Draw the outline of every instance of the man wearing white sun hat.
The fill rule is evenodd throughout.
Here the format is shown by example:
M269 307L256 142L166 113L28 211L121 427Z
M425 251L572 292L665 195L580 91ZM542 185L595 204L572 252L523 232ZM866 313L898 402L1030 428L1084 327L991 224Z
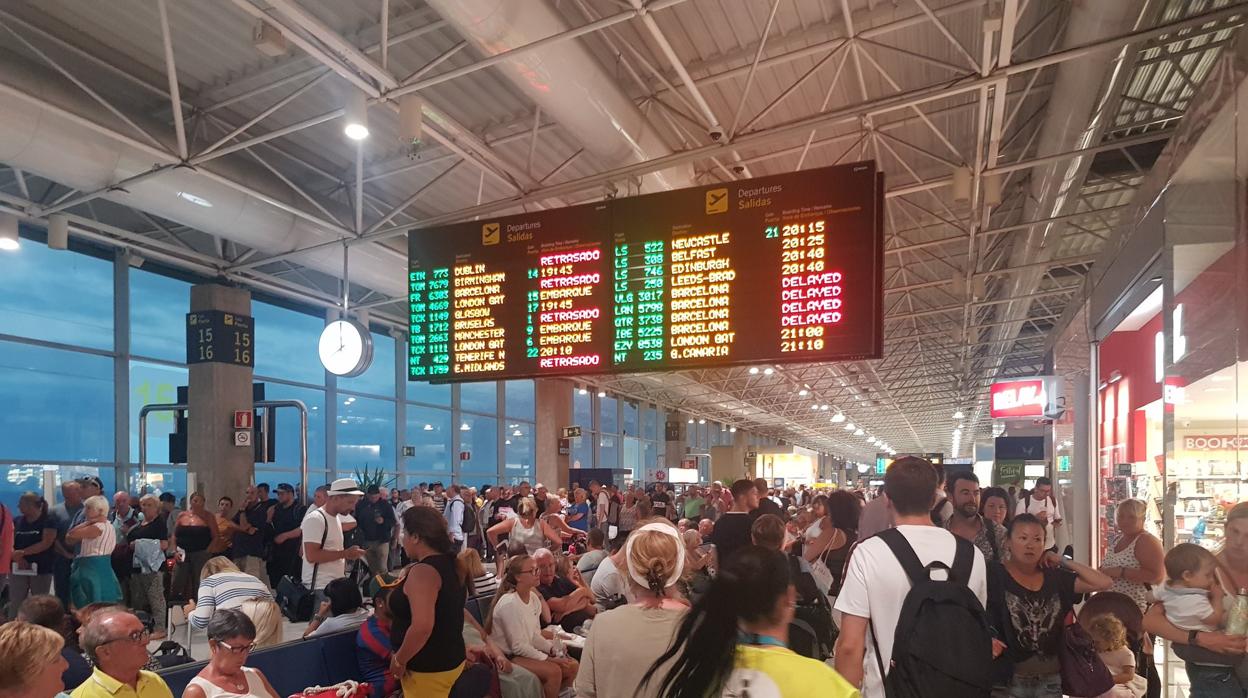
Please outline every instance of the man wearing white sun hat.
M304 518L301 526L303 546L302 584L315 593L316 599L313 607L318 609L324 598L323 590L329 581L345 576L346 560L359 560L366 552L356 545L345 549L343 530L337 515L351 513L363 493L352 478L342 478L333 481L329 486L326 503L320 509Z

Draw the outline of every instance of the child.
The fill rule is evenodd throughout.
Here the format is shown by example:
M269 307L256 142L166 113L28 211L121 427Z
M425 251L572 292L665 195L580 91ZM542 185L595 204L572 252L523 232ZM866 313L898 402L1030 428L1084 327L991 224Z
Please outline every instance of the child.
M1127 644L1125 627L1118 618L1112 615L1103 615L1094 617L1086 629L1094 642L1100 658L1112 675L1116 685L1097 698L1143 698L1147 689L1147 679L1135 672L1135 656Z
M1166 554L1164 564L1168 578L1167 583L1153 590L1154 600L1164 604L1166 617L1172 624L1181 629L1211 632L1218 630L1224 621L1225 611L1223 602L1224 592L1216 577L1216 560L1211 552L1196 544L1184 543L1176 546Z

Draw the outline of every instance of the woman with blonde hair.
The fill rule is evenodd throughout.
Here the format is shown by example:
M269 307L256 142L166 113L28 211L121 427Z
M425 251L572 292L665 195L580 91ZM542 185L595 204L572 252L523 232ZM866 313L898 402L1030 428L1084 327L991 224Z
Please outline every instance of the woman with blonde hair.
M521 499L518 505L518 516L509 517L489 528L486 535L491 547L499 551L497 558L498 575L501 576L507 558L508 548L523 549L524 553L531 556L548 541L557 547L563 543L559 533L539 517L540 513L533 497L526 497ZM508 534L508 547L500 547L499 537L504 534Z
M69 666L62 654L65 639L53 630L22 621L13 621L0 626L0 698L55 698L63 695L62 673Z
M521 554L511 557L484 627L492 642L498 646L513 663L535 674L541 682L545 698L557 698L562 688L569 686L577 675L578 662L563 655L561 644L541 628L551 620L550 609L537 589L539 581L536 561L528 555Z
M273 599L251 598L242 602L238 608L252 621L256 631L255 643L258 648L268 647L281 643L283 639L282 627L283 619L280 608Z
M206 629L213 615L215 610L241 608L244 602L254 599L262 601L273 602L272 594L266 585L260 580L252 575L244 573L230 560L222 556L211 557L204 565L200 575L201 581L197 595L197 601L190 602L185 606L188 622L196 629Z
M620 698L642 697L656 698L661 694L658 681L642 686L645 676L638 668L650 667L671 644L690 606L677 594L677 583L682 577L688 562L687 547L675 528L668 521L656 520L642 526L629 536L624 548L628 582L635 602L600 614L595 618L585 645L575 686L578 696ZM666 671L674 660L670 659L659 668Z
M174 523L174 529L171 533L169 549L174 550L181 548L186 557L175 566L173 581L171 585L171 594L173 598L192 601L201 581L200 573L205 563L213 555L208 551L213 541L218 535L217 517L205 509L205 495L201 492L194 492L189 497L189 509L181 512Z
M499 584L496 576L485 568L479 552L472 548L468 548L458 554L458 559L467 571L467 576L471 583L469 596L493 596L496 592Z
M85 521L66 532L66 541L71 544L81 543L79 555L73 560L70 581L70 593L73 606L78 609L97 602L118 602L123 598L119 583L111 565L111 555L116 545L116 532L107 519L110 507L108 500L97 494L84 501Z
M1117 504L1115 520L1119 535L1117 542L1106 552L1099 570L1114 580L1109 591L1122 593L1132 599L1143 613L1151 603L1150 585L1160 584L1164 578L1164 562L1165 554L1161 541L1144 529L1147 518L1147 505L1139 499L1129 499Z
M126 542L132 546L131 574L128 579L131 606L136 609L145 606L159 625L166 616L167 609L163 579L163 570L168 542L167 518L159 513L159 500L154 495L144 494L139 501L143 516L143 523L135 526L125 534ZM152 640L165 639L164 627L158 627L152 636Z

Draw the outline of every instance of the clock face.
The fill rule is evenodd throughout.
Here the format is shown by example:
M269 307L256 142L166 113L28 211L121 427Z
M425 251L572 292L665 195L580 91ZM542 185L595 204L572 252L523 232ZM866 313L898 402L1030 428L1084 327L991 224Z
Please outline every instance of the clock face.
M367 330L355 322L341 319L328 323L320 337L318 350L320 359L327 371L339 376L348 377L360 375L370 366L373 355L371 337Z

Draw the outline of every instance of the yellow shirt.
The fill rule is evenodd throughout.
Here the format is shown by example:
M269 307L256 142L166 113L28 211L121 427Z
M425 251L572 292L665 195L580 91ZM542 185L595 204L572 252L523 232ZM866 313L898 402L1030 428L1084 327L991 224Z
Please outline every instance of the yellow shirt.
M120 682L96 667L90 677L70 694L72 698L173 698L171 691L164 681L154 673L149 671L140 671L136 689Z
M860 693L831 667L822 662L801 656L785 648L743 645L737 647L735 666L724 690L724 695L744 695L748 688L749 695L772 696L779 698L861 698Z

